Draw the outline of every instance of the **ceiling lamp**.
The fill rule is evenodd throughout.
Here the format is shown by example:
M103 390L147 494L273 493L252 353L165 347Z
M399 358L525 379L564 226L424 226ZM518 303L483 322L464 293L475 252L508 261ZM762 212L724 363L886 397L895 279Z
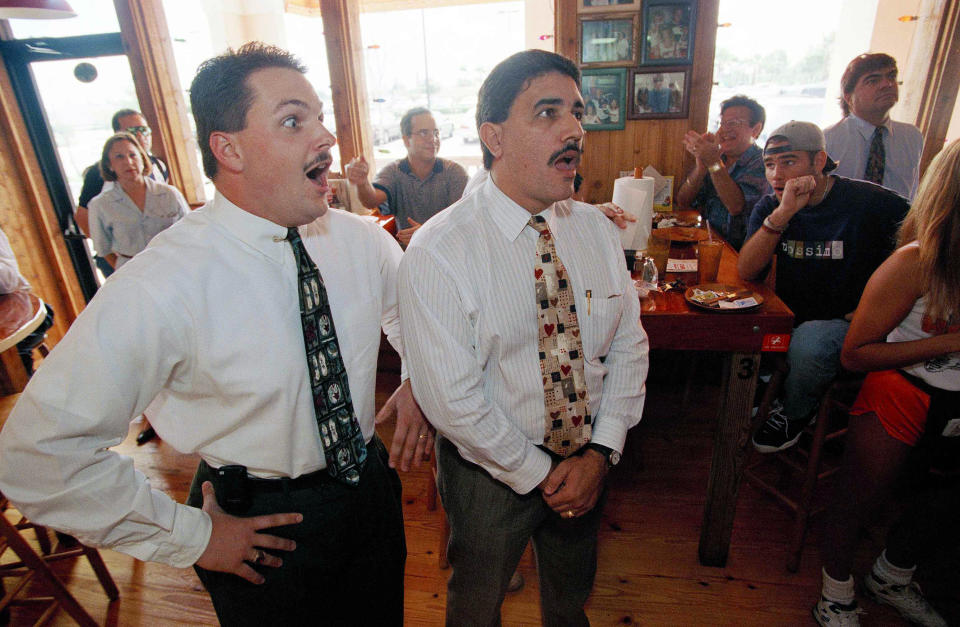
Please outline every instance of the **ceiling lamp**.
M0 19L54 19L75 17L76 13L66 0L0 0Z

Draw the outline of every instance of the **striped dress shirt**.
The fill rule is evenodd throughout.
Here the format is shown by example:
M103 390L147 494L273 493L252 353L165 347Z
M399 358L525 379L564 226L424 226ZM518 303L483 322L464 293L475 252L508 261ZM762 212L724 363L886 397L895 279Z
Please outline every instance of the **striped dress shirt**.
M521 494L532 491L549 473L551 460L537 445L543 443L545 404L540 369L534 271L538 233L528 224L531 214L503 194L490 179L476 191L431 219L416 233L401 262L399 283L401 322L407 365L415 395L430 422L459 448L460 454ZM594 207L573 201L560 201L543 212L553 234L557 250L572 283L580 326L590 410L594 420L592 441L622 452L627 430L639 421L644 404L649 342L639 320L639 300L626 266L615 227Z

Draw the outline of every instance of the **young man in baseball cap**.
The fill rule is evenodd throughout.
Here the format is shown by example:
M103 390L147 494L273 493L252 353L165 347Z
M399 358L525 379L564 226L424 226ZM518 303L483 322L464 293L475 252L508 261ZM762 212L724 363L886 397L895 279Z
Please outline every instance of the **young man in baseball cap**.
M823 132L810 122L791 121L774 130L766 143L763 156L766 179L774 190L755 205L747 226L747 239L739 255L738 272L744 280L757 280L766 273L776 255L776 293L795 313L795 326L787 355L790 370L779 401L752 440L756 449L764 453L779 451L794 445L816 411L823 392L840 369L840 351L851 318L868 278L894 248L896 231L909 207L906 200L892 191L871 184L830 174L837 166L825 150Z

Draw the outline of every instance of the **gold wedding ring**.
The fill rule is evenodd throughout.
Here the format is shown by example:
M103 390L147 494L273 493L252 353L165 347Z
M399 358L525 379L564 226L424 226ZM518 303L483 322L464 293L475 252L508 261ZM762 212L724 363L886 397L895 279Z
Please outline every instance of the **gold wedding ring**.
M420 434L419 437L419 439L424 439L428 437L428 434Z
M256 549L255 557L253 561L256 564L261 564L263 561L265 556L264 552L260 549Z
M572 518L575 517L575 512L572 510L568 510L566 513L566 517L568 518Z

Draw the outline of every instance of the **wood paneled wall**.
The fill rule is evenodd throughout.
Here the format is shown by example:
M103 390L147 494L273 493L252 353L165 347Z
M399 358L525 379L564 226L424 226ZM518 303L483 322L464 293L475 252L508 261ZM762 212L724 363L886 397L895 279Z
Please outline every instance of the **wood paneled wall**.
M689 117L685 119L651 120L627 120L624 131L589 131L586 136L584 157L581 163L580 173L585 179L580 193L586 202L605 202L611 199L614 180L621 171L652 165L663 174L675 176L675 193L687 171L693 167L693 161L682 147L681 139L688 130L693 129L703 132L707 129L710 96L713 82L713 72L719 0L699 0L698 5L690 93ZM557 51L570 59L577 59L577 1L558 0L556 29Z
M22 274L30 282L34 292L56 311L55 325L48 333L48 345L52 346L59 340L82 309L85 303L45 184L4 64L0 61L0 224L8 237Z

